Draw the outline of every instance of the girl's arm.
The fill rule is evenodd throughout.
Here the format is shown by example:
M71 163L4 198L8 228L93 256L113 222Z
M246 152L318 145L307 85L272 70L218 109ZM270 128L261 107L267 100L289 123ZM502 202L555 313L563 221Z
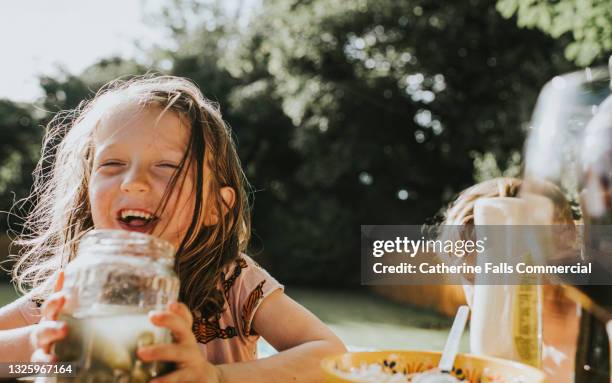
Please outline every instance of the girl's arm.
M36 329L36 325L28 326L5 330L0 330L0 362L19 362L24 363L30 361L34 348L30 340L32 332Z
M28 323L21 313L20 307L23 303L23 299L28 299L23 297L11 303L0 308L0 362L24 362L29 361L33 350L30 340L30 335L34 326L28 326Z
M35 349L40 350L37 361L48 361L41 358L49 353L52 343L65 337L67 333L65 323L56 321L59 311L65 302L65 297L60 293L55 293L49 297L41 309L41 317L39 323L31 325L22 312L20 307L29 299L28 295L0 308L0 362L26 362L32 360Z
M0 308L0 330L5 330L14 329L22 327L29 325L20 310L20 306L23 304L23 300L27 297L22 297Z
M269 357L255 361L226 364L217 366L221 373L223 383L242 382L248 382L253 383L319 382L323 381L323 374L319 364L324 357L345 352L346 348L340 339L316 317L306 309L290 298L279 290L273 293L262 302L254 316L253 323L253 328L271 344L279 353Z

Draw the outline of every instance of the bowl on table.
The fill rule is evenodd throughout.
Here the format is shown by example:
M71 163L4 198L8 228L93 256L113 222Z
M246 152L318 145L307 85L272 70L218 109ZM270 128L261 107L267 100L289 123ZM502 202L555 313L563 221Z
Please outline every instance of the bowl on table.
M401 351L356 352L350 352L331 357L325 358L322 362L326 383L366 383L373 382L380 383L387 382L391 383L410 382L404 375L430 370L437 367L441 353L432 351ZM545 374L536 368L516 362L503 359L465 354L457 354L452 373L460 381L472 383L546 383Z

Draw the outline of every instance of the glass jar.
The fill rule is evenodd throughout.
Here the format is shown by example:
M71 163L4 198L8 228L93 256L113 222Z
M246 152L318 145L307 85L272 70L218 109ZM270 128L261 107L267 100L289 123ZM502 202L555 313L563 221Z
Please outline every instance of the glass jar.
M55 352L60 362L72 362L76 369L76 382L143 382L171 370L172 366L167 363L143 363L136 355L137 348L145 345L170 342L171 338L167 329L154 326L148 318L149 311L164 309L168 302L177 300L179 291L179 281L173 269L175 249L167 241L145 234L120 230L94 230L85 235L80 243L76 258L65 268L65 281L63 290L68 296L66 304L62 309L59 320L66 322L68 329L68 337L55 345ZM65 378L74 383L75 378Z

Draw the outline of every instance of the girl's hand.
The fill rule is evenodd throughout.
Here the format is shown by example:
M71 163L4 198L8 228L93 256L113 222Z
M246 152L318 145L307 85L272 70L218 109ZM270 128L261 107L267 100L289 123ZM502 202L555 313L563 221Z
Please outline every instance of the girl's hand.
M154 325L170 329L175 343L167 344L160 344L143 347L138 350L138 355L142 361L168 361L175 362L178 370L153 380L154 383L193 382L212 383L218 383L222 382L219 369L204 359L201 354L195 337L192 332L193 318L187 306L181 303L174 302L169 304L167 311L155 311L150 314L150 320Z
M63 285L64 277L63 272L60 272L55 286L55 293L45 300L41 310L41 320L30 335L31 342L34 348L34 351L31 357L31 362L40 362L49 363L56 362L56 357L52 353L52 345L67 336L67 327L65 323L57 320L60 311L66 301L65 295L60 292Z

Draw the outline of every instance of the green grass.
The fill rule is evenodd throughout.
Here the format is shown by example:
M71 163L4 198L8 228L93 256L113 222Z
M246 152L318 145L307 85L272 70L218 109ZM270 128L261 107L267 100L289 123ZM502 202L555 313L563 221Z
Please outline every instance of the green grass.
M452 322L452 318L448 318L431 311L389 301L372 293L365 292L301 289L287 288L286 293L316 315L324 322L343 340L350 350L405 349L442 350ZM469 350L467 330L462 339L460 350L465 351Z
M352 350L375 349L426 349L441 350L444 345L452 320L430 311L390 302L373 294L360 292L340 291L333 291L287 288L287 294L310 310L329 326ZM4 282L0 287L0 307L16 299L18 295L13 286ZM464 335L461 350L465 352L468 348L467 335ZM274 351L270 347L266 348L264 343L262 351L264 355L268 355Z

